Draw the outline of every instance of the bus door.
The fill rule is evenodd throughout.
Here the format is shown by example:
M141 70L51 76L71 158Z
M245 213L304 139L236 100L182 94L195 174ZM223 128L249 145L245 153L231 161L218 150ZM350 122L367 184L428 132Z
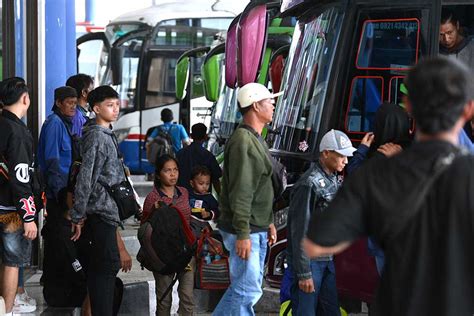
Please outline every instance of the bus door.
M351 27L354 31L348 37L348 41L352 36L349 53L339 58L343 60L337 72L342 75L340 81L336 84L343 93L339 93L335 104L343 105L333 109L337 113L338 121L337 128L343 130L356 144L366 133L374 130L375 113L383 102L391 102L403 106L400 95L400 86L409 69L419 61L424 55L428 55L432 44L431 27L434 4L428 2L424 5L400 6L380 6L362 7L355 12L355 18ZM343 297L357 298L367 302L372 301L378 278L373 257L367 257L367 239L361 239L353 244L347 251L336 256L337 281L339 294Z
M184 50L176 49L158 49L150 48L146 53L143 59L142 74L140 75L139 92L139 109L136 113L140 136L137 145L140 147L135 149L139 155L136 160L139 164L135 172L144 172L149 173L153 172L154 168L146 159L145 138L150 129L163 123L161 120L161 112L164 108L168 108L172 110L174 118L174 122L181 123L180 103L176 96L175 73L178 58L184 53Z
M76 42L77 56L77 67L78 73L83 73L91 76L94 80L96 84L101 82L102 79L107 72L109 60L110 44L104 32L97 32L95 33L88 33L78 38Z
M140 107L139 103L141 92L139 88L143 77L143 56L146 49L146 43L150 30L137 30L128 33L115 41L111 49L110 56L110 70L102 82L102 84L111 84L119 95L120 103L120 117L114 124L114 129L119 142L119 147L124 157L125 164L129 167L132 172L136 172L140 171L141 143L145 139L140 127Z

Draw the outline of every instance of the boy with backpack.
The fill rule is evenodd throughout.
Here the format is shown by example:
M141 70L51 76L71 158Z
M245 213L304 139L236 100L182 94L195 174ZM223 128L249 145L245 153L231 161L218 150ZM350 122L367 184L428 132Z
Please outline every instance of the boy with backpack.
M116 202L101 183L105 183L112 186L125 180L122 162L119 156L117 139L110 127L112 122L117 120L119 113L119 97L116 91L109 86L100 86L89 93L88 101L96 115L95 124L91 123L84 128L81 146L82 165L78 174L74 194L75 199L73 208L70 212L73 232L72 240L77 241L85 224L85 229L89 232L91 241L87 275L87 285L91 303L92 315L113 315L114 291L117 273L122 266L121 259L126 251L124 245L119 241L117 228L120 222L119 213ZM131 265L125 268L130 270Z
M157 158L165 154L173 156L185 146L190 145L190 139L183 125L179 124L173 124L173 113L170 109L166 108L161 111L161 119L164 123L156 127L150 134L147 141L147 158L151 164L155 164Z

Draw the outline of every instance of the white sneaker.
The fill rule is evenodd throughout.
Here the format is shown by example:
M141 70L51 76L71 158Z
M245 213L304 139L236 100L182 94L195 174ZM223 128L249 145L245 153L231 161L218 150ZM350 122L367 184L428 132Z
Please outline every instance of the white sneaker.
M36 309L36 300L33 299L28 296L26 292L22 294L17 294L15 297L14 305L12 311L15 314L30 313L35 311Z
M16 303L17 301L20 303L27 303L28 305L32 305L36 306L37 304L36 300L28 295L28 294L25 289L24 293L20 294L16 294L15 301Z

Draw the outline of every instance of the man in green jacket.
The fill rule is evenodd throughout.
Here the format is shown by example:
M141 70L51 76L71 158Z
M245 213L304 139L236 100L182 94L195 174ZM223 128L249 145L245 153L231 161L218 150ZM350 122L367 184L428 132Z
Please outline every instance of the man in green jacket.
M276 241L276 231L273 222L272 212L273 190L271 178L272 172L272 163L270 159L268 150L261 136L264 126L272 121L274 109L274 98L282 93L274 94L270 93L266 87L257 83L249 83L241 88L238 93L239 109L243 116L243 122L236 130L228 142L225 149L224 169L220 202L221 214L218 224L225 246L230 252L230 264L231 284L216 308L213 315L254 315L253 307L262 295L262 283L264 263L267 247L267 240L270 245Z

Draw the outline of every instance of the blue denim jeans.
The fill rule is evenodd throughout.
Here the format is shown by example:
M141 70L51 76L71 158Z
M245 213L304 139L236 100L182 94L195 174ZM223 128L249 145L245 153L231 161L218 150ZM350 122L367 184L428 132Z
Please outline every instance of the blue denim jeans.
M258 301L263 293L262 286L264 268L264 264L267 248L267 232L254 233L250 234L251 246L251 252L248 260L243 260L237 256L235 249L235 244L237 239L237 235L220 231L223 238L224 245L230 251L230 273L231 283L212 314L218 316L228 315L237 316L242 316L255 315L253 307Z
M298 278L294 275L293 283L291 289L292 314L297 316L301 315L308 316L314 315L323 316L340 316L340 313L338 301L336 283L334 261L318 261L312 260L310 264L311 268L312 276L315 288L315 292L311 293L306 293L300 290L298 284Z

